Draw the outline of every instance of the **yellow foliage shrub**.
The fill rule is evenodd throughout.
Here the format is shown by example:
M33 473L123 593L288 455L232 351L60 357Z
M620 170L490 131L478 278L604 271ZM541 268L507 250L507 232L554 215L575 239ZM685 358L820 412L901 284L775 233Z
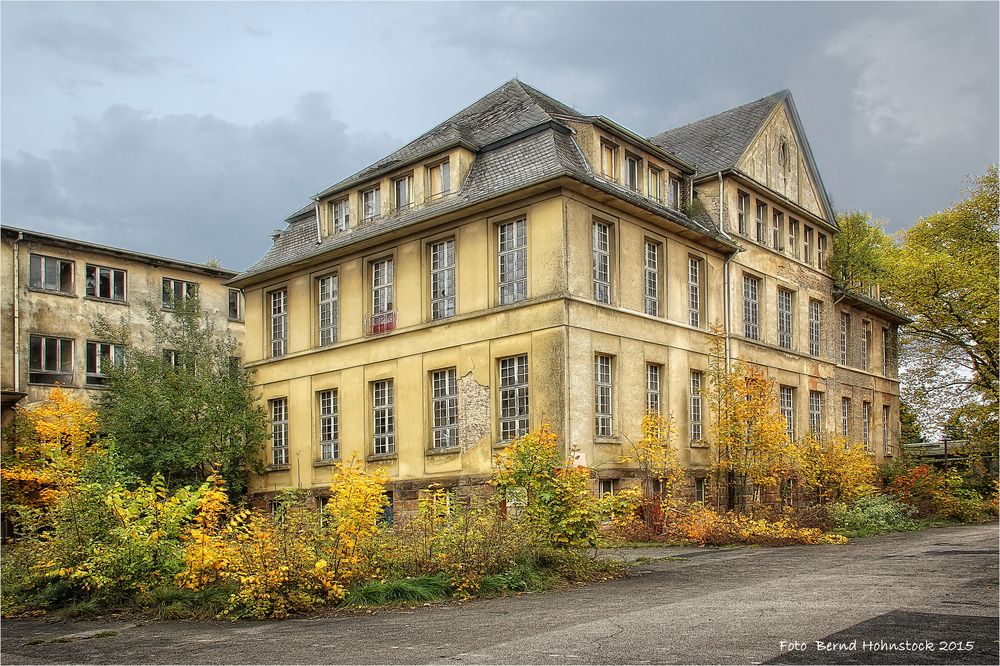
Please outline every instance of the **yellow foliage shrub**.
M688 540L704 545L723 545L735 543L770 546L804 544L844 543L848 540L843 536L824 532L819 529L794 526L784 518L769 520L732 513L721 514L699 503L673 507L668 512L667 534L672 538Z

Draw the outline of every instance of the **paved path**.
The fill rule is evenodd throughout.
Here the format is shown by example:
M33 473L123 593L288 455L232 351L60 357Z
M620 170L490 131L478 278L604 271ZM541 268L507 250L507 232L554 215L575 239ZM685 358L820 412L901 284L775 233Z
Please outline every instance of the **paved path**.
M24 620L3 621L0 658L4 664L59 663L194 663L273 664L298 663L542 663L546 664L743 663L997 663L998 531L996 525L931 530L859 540L843 546L815 546L768 549L696 550L671 559L641 564L629 578L550 593L367 614L343 614L279 622L153 622L134 627L122 622L49 623ZM818 650L816 641L841 644L843 651ZM794 642L805 649L787 649Z

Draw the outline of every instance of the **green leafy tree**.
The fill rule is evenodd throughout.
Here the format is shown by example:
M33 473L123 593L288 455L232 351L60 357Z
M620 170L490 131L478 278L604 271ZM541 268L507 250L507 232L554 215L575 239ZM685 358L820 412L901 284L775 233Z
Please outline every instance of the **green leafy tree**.
M231 497L245 493L249 473L262 467L260 452L268 427L266 412L258 402L252 372L242 366L237 355L237 343L230 333L216 330L213 321L202 313L197 297L174 303L173 311L165 312L151 305L146 306L155 342L152 348L132 343L132 331L128 323L117 327L102 319L95 327L99 337L125 344L124 363L102 369L107 375L107 387L97 403L101 429L112 439L118 459L126 470L148 481L160 473L170 487L205 481L214 470L225 478Z
M887 257L893 246L891 238L883 231L884 221L873 218L870 213L857 211L837 215L837 221L840 229L834 237L829 267L836 284L842 288L858 288L862 286L881 282L885 276Z
M998 241L998 168L992 164L984 175L974 179L962 202L922 219L899 235L897 247L888 252L882 292L889 302L907 314L913 321L905 330L902 384L906 395L926 425L939 427L950 419L964 415L967 421L979 423L974 444L995 449L997 444L998 360L1000 345L998 307Z
M903 445L917 443L923 441L923 437L918 419L916 414L906 401L900 401L900 444Z

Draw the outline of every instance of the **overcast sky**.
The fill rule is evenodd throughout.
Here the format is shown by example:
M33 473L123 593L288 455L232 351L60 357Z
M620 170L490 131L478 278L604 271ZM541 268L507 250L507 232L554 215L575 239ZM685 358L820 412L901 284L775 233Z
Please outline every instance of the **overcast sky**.
M968 175L980 174L998 158L998 3L555 3L547 4L313 3L3 3L2 11L2 223L200 262L213 255L229 268L242 269L256 261L270 245L269 232L313 194L390 152L514 76L587 113L602 114L646 136L787 88L791 90L835 208L870 210L896 230L958 199Z

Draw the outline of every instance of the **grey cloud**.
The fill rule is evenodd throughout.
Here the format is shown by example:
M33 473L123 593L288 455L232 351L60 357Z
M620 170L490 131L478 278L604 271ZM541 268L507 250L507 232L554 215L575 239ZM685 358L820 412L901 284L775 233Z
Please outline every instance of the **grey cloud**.
M96 66L114 73L136 76L157 74L168 68L186 66L183 60L147 53L123 26L72 19L66 16L50 15L26 23L20 26L14 38L16 46L50 53L74 65L83 64Z
M310 195L390 151L399 143L385 135L355 134L332 115L330 98L320 92L302 95L291 114L244 127L210 115L178 114L158 116L126 105L115 105L98 118L78 118L69 145L43 156L21 153L2 162L2 214L4 223L77 236L94 241L198 261L215 254L229 267L244 268L267 250L269 230L281 226L282 217L301 206Z

